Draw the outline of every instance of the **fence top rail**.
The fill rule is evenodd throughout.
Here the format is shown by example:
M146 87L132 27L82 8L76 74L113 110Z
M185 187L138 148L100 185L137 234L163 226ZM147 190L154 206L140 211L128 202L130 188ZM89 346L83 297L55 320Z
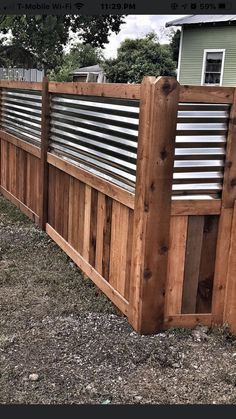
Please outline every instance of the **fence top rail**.
M140 84L104 83L95 83L73 82L62 83L58 82L49 82L49 93L73 94L91 96L96 96L117 98L126 99L140 99Z
M180 90L179 102L181 103L185 102L202 103L225 104L233 104L235 87L207 86L199 86L181 85Z
M27 82L23 81L5 80L0 80L0 88L16 89L31 90L41 91L42 89L42 83L40 82Z

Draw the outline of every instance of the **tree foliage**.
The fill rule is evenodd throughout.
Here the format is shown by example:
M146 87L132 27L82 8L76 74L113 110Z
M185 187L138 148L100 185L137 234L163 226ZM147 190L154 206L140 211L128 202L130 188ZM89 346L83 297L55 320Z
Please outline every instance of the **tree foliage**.
M173 32L170 41L170 46L172 53L172 57L174 61L178 64L179 50L180 44L180 40L181 32L182 31L178 30Z
M53 70L49 74L49 79L60 82L68 81L72 80L70 73L77 68L95 65L99 63L103 60L103 56L101 48L97 48L93 47L89 44L83 44L79 43L71 49L69 53L63 55L62 62L60 66Z
M110 32L118 33L120 28L121 23L123 23L123 16L108 15L104 16L90 16L72 15L60 16L42 15L30 16L22 15L24 16L16 15L12 16L3 14L0 18L0 29L4 34L11 30L14 44L16 43L21 46L24 50L30 52L34 57L37 64L38 68L52 69L58 66L61 62L64 47L68 42L72 34L76 35L79 40L94 47L99 47L103 48L104 44L108 43L108 39Z
M142 38L134 39L127 39L122 42L118 50L117 58L106 60L103 67L110 82L125 83L137 83L141 82L144 76L175 75L175 64L172 58L170 47L167 45L161 45L158 41L158 39L155 33L151 32Z

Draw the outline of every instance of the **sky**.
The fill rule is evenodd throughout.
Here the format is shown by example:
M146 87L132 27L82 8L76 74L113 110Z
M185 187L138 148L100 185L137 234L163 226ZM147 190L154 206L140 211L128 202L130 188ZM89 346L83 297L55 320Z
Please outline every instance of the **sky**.
M168 32L168 28L165 28L165 23L172 20L180 18L187 15L130 15L125 18L126 23L121 25L121 29L118 35L111 33L109 40L109 44L105 47L104 54L106 58L112 58L116 57L117 53L117 49L122 41L127 38L135 38L143 36L151 31L155 31L159 37L161 43L168 42L168 39L163 32Z

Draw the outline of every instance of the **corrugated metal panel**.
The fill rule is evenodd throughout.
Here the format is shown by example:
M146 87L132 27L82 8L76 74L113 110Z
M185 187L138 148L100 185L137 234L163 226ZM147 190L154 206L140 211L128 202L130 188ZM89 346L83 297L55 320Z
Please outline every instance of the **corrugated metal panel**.
M236 27L226 27L214 27L184 28L183 33L183 37L179 81L181 84L196 85L201 85L201 81L203 61L204 49L225 49L225 57L223 77L223 86L236 86Z
M38 145L41 140L41 92L28 90L7 89L3 89L2 94L2 109L1 128L8 132L31 143Z
M138 101L85 97L68 96L64 95L60 96L53 95L51 106L52 110L51 119L51 140L50 144L51 150L71 161L75 162L84 168L130 191L134 191L136 175L136 166L138 127L139 105ZM176 143L173 188L173 198L181 197L205 199L203 198L218 198L221 194L225 151L225 146L229 113L229 105L195 104L179 104Z
M108 99L89 97L61 95L61 96L53 95L51 105L51 140L50 145L51 149L66 158L77 162L80 166L120 186L132 191L134 190L136 167L138 127L139 102L132 100Z

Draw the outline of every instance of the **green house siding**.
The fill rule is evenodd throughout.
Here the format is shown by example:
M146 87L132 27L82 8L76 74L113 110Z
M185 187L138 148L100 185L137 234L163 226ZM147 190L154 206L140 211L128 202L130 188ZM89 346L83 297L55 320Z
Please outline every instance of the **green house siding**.
M222 85L236 86L236 26L228 26L226 27L208 27L186 28L183 29L182 49L180 67L179 80L181 84L200 85L201 83L203 59L204 49L225 49L225 59Z

